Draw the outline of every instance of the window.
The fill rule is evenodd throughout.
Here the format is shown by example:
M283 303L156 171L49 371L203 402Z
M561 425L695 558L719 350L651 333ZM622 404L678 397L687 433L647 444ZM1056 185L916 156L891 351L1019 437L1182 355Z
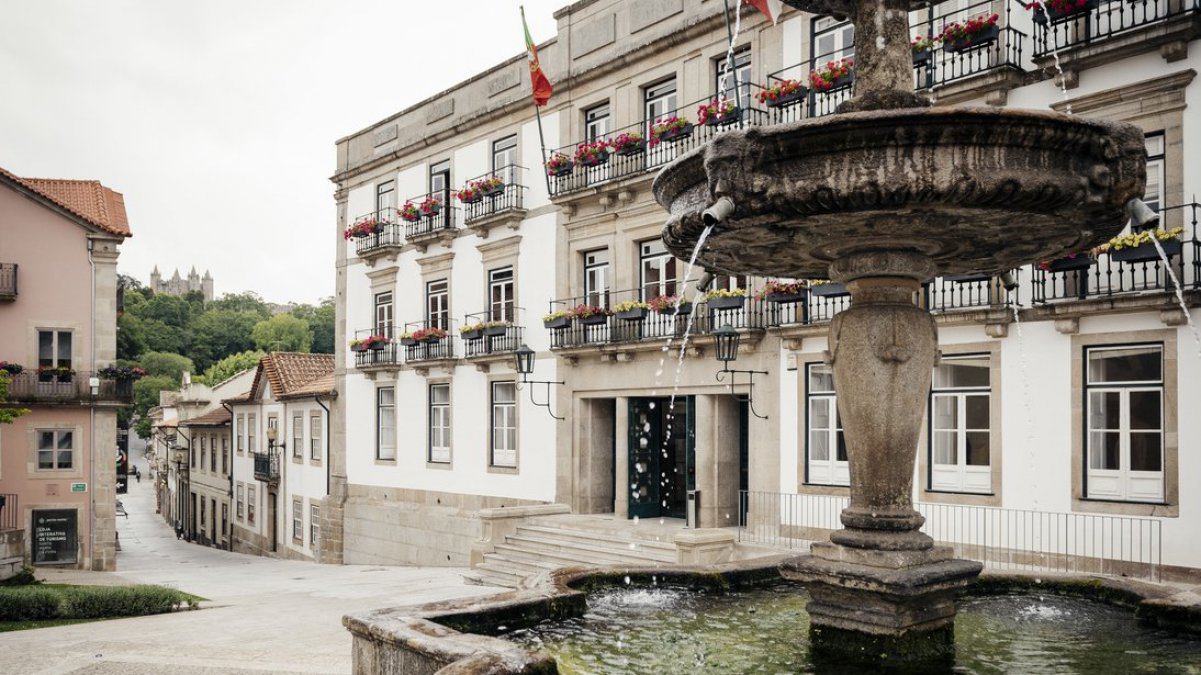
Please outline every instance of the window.
M248 523L253 524L255 523L255 509L257 489L257 484L251 484L247 489L247 519Z
M1162 345L1087 347L1085 355L1085 397L1087 402L1086 449L1086 497L1092 499L1157 502L1164 500L1163 456L1164 452L1164 394Z
M206 449L205 436L201 435L195 440L198 444L199 456L199 463L198 468L202 470L204 469L206 462Z
M299 498L294 498L292 505L292 538L298 543L303 544L304 529L303 522L303 501Z
M375 316L375 321L374 330L376 335L381 335L392 338L393 312L393 295L391 291L376 294L374 298Z
M198 448L194 445L190 445L188 449L189 453L189 466L193 469L197 467L197 458Z
M491 321L504 321L511 322L515 321L514 276L514 271L512 267L506 267L489 272L489 308Z
M450 384L431 384L429 390L429 420L430 427L429 436L430 440L429 455L429 462L446 463L451 462L451 427Z
M244 498L245 490L243 484L239 483L237 487L236 504L236 516L238 520L244 520L244 511L245 507Z
M395 421L395 390L391 387L382 387L377 390L377 439L376 458L384 460L394 460L396 456Z
M515 382L493 382L491 388L492 466L516 468L517 463L516 391Z
M253 453L258 451L256 443L256 436L257 416L254 412L247 415L247 442L248 450Z
M852 58L854 54L854 26L846 21L840 21L827 16L813 21L814 37L812 43L812 59L815 64L823 64L830 61L846 58Z
M310 414L310 460L322 460L322 418L320 413L314 412Z
M221 503L221 525L220 536L223 541L227 538L228 530L228 503Z
M604 103L593 107L584 111L585 141L592 142L604 138L611 132L611 126L610 109L608 103Z
M447 160L438 163L432 164L430 168L429 185L429 191L431 195L440 196L445 204L449 205L450 175L450 162Z
M449 289L448 280L443 279L431 281L426 284L426 318L428 326L449 329Z
M37 434L38 440L38 449L37 454L38 470L60 470L73 468L73 430L39 430Z
M991 471L991 371L989 355L946 356L934 370L930 407L929 451L930 455L930 489L938 491L988 493L992 492Z
M222 452L221 471L223 475L228 475L229 471L228 467L229 457L228 437L222 434L221 442Z
M236 421L237 429L236 451L240 454L244 453L245 449L246 426L245 415L239 414Z
M274 430L275 432L276 443L281 442L285 439L278 435L278 417L273 414L267 416L266 427L268 431ZM270 439L269 442L269 449L274 449L271 445Z
M211 436L208 443L209 449L210 466L209 471L216 474L217 468L217 445L215 436Z
M493 142L492 171L507 184L517 183L516 167L519 163L518 156L518 143L516 134Z
M206 533L207 516L206 514L207 500L202 497L199 500L199 531L202 536Z
M386 212L397 207L397 200L394 181L385 181L376 185L376 211L384 217Z
M583 253L584 259L584 286L585 304L597 306L608 307L609 301L609 266L610 258L608 248Z
M299 459L303 457L304 439L304 415L301 411L293 414L292 424L293 428L293 439L292 454L293 458Z
M1165 150L1164 133L1147 134L1145 141L1146 145L1147 159L1146 171L1147 175L1146 189L1143 201L1153 210L1158 211L1164 208L1165 162Z
M675 78L649 87L644 90L644 100L645 118L647 126L646 135L649 139L649 126L653 124L656 119L673 114L677 105L677 95Z
M72 368L72 332L68 330L38 330L38 368Z
M733 69L731 75L727 76L728 62L724 54L716 63L716 74L714 89L718 98L724 96L732 101L741 102L742 107L749 107L751 99L751 52L748 47L735 53L733 57ZM725 78L724 87L722 79ZM735 91L737 85L737 96Z
M831 366L823 363L812 363L807 366L806 393L807 464L806 469L806 483L844 486L849 485L849 468L844 434L838 409Z
M320 506L316 504L310 504L310 519L309 532L310 546L314 549L318 548L319 540Z
M647 301L659 296L676 294L676 287L677 261L666 249L661 239L655 239L640 244L640 285L642 292L642 300Z

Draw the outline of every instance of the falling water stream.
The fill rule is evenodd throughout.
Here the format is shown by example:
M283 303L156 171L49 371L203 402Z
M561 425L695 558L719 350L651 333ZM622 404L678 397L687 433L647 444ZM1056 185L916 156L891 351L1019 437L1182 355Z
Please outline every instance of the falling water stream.
M1159 240L1156 236L1152 235L1150 239L1153 243L1158 254L1164 265L1166 273L1172 282L1175 298L1183 313L1197 345L1199 356L1201 356L1201 334L1193 319L1189 308L1183 296L1182 286L1171 265L1170 261Z

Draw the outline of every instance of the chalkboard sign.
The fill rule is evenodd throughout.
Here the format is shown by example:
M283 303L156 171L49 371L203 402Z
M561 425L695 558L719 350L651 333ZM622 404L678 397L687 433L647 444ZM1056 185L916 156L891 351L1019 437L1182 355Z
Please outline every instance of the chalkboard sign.
M77 562L77 522L78 512L73 509L61 509L57 510L33 510L32 521L33 563L38 564L71 563Z
M126 494L128 487L128 479L129 465L127 452L119 449L117 453L116 472L116 494Z

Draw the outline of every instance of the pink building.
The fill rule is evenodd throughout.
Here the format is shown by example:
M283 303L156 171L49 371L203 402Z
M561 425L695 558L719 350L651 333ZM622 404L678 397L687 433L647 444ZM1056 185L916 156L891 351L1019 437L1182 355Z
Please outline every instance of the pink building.
M132 399L132 383L102 370L115 360L116 344L118 246L130 233L122 195L94 181L20 178L0 168L0 358L10 376L7 405L31 410L12 424L0 426L0 493L7 496L0 514L0 529L24 529L25 558L34 565L66 565L86 569L113 570L116 562L116 510L117 410Z

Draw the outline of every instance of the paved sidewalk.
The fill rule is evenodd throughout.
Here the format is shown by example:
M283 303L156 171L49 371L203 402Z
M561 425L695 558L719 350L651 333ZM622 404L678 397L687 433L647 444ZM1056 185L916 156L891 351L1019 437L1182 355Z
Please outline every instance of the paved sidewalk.
M40 572L38 576L60 582L110 584L150 583L171 586L208 598L200 610L0 634L0 673L115 675L166 673L185 675L241 675L245 673L349 673L352 640L341 624L342 614L396 605L491 594L500 590L464 585L460 569L320 565L236 554L178 541L173 532L154 511L153 482L147 479L146 466L140 459L143 481L133 482L123 500L129 516L118 520L121 545L117 573Z

